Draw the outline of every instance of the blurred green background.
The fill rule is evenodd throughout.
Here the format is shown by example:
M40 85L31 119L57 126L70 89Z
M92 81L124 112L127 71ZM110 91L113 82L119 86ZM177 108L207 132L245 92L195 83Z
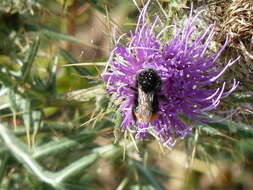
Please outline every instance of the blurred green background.
M211 189L253 189L253 139L252 123L253 119L252 94L253 86L246 77L237 91L230 97L225 99L220 108L228 111L235 109L240 110L235 116L223 122L204 124L194 123L194 135L181 141L173 148L162 147L159 143L153 140L141 142L134 141L132 136L127 136L119 131L121 116L106 94L104 85L99 76L103 70L113 45L112 40L113 28L117 26L119 35L135 28L140 9L146 1L139 0L0 0L0 138L0 190L18 190L22 189L37 190L62 189L72 190L101 190L118 190ZM148 12L149 16L159 15L168 25L177 20L181 24L188 14L191 1L183 0L151 0L150 7ZM216 112L212 119L223 117L228 113ZM227 73L226 78L230 79L236 76L235 71ZM205 5L205 1L197 1L193 2L196 7ZM171 38L169 34L165 38Z

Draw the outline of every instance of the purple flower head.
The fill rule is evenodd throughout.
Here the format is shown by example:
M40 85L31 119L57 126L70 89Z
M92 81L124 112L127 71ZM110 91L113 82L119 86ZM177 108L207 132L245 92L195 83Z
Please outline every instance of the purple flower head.
M152 25L146 21L145 16L148 5L146 3L139 17L136 30L130 33L130 37L126 38L123 34L118 40L114 39L116 44L111 54L108 65L103 75L103 80L107 82L107 88L109 93L113 95L115 102L119 104L119 108L123 115L122 129L127 130L136 134L136 138L143 139L151 135L155 136L162 144L171 146L175 144L177 138L184 138L187 134L191 134L191 127L185 123L178 117L180 113L196 121L200 121L206 111L213 110L218 106L221 100L235 90L239 83L235 81L229 91L225 91L225 81L220 88L214 89L212 87L218 80L227 68L234 64L236 60L230 62L222 69L218 69L215 64L228 42L226 41L224 45L219 52L211 55L207 53L207 49L211 42L214 32L214 25L210 25L202 34L196 37L197 32L194 22L197 16L193 17L191 12L189 18L185 21L183 29L179 29L174 26L175 30L174 36L170 41L165 41L160 37L168 27L157 33L154 31L159 25L159 18L157 17ZM119 41L123 38L128 42L123 46Z

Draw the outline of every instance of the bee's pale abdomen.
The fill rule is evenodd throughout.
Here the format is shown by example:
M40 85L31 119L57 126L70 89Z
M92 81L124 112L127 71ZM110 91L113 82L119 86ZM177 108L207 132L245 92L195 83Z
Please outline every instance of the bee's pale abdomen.
M138 119L138 121L142 123L146 122L150 122L150 118L152 117L153 111L152 104L153 106L154 93L146 93L144 92L140 89L138 89L138 104L134 111L137 119Z

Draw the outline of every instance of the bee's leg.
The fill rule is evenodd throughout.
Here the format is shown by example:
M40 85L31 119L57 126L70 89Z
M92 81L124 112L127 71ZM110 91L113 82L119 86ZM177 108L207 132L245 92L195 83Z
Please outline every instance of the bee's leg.
M135 122L136 124L137 118L135 112L135 108L132 108L132 115Z
M152 121L156 120L159 116L160 115L156 112L155 114L154 112L151 116L150 121Z
M158 95L158 99L160 100L169 102L168 97L167 99L165 95Z
M136 92L135 94L134 103L132 107L132 113L135 123L137 121L136 112L136 110L138 106L138 93Z
M137 89L136 88L131 86L128 84L126 87L136 92L137 92Z
M137 92L137 89L133 87L130 87L130 89L131 89L136 92Z
M160 100L159 96L155 95L154 94L152 105L152 114L155 115L159 110L159 98Z

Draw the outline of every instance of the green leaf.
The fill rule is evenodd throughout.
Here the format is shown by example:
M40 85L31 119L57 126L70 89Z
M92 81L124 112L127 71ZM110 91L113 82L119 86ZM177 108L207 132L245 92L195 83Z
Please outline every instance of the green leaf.
M50 172L46 170L37 162L30 157L29 152L26 147L24 143L14 136L10 130L6 127L1 124L0 125L0 137L1 137L5 144L5 145L15 158L26 168L41 180L51 185L60 189L63 189L61 184L55 181L55 178L54 173Z
M115 138L115 142L117 142L119 139L121 135L122 137L122 132L120 131L121 125L123 119L122 114L118 111L114 114L116 114L116 118L114 122L115 123L113 133Z
M72 36L59 32L48 29L44 29L40 32L47 37L58 40L70 41L73 42L82 44L84 43L80 40Z
M240 140L240 141L237 145L238 150L242 151L244 154L249 154L249 155L253 153L253 148L252 150L253 144L253 139L249 138L247 138Z
M239 123L231 120L227 120L220 122L216 122L208 123L206 124L217 129L222 130L229 132L230 128L230 127L234 127L236 130L236 134L234 134L238 137L244 138L248 138L253 137L253 128L250 126L243 123ZM220 117L216 116L212 116L212 118L211 118L213 121L221 119Z
M61 182L62 182L68 178L72 176L74 176L80 173L81 172L83 172L83 170L91 165L97 160L99 154L93 153L78 160L68 166L61 171L59 172L57 172L57 176L56 181Z
M56 81L57 67L59 62L59 58L57 55L50 64L48 70L49 74L49 78L47 84L47 88L52 92L50 93L56 94Z
M57 31L54 31L50 29L46 28L45 28L41 30L42 35L43 35L49 38L56 39L54 40L59 40L68 41L81 44L95 49L99 48L97 46L93 44L87 43L81 40L67 34L62 33Z
M221 136L222 134L221 132L216 129L205 124L197 124L196 127L199 128L200 131L203 132L208 135L215 136Z
M240 83L243 83L241 84L250 90L253 91L253 86L251 82L244 81L240 81Z
M58 131L60 132L69 131L70 128L73 128L73 126L67 123L57 122L48 122L44 121L41 127L40 132L40 133L47 132L52 132L52 130ZM20 136L22 136L26 134L26 130L24 126L19 125L15 131L15 135Z
M33 110L31 115L32 119L33 129L32 141L32 145L35 146L35 142L36 138L37 135L41 126L42 116L42 111L40 110Z
M253 105L253 97L238 96L237 97L235 96L231 96L232 101L235 103L248 103Z
M31 115L31 102L28 100L22 99L21 104L21 108L24 113L23 115L22 113L22 116L24 123L26 129L27 141L29 148L31 147L31 139L30 135L31 129L32 120Z
M6 154L1 155L0 164L0 184L2 180L3 179L6 166L7 160L9 156L9 155L5 153Z
M60 55L67 61L71 64L77 63L78 61L71 55L66 51L64 49L60 49ZM82 75L87 76L87 75L91 76L92 75L90 71L85 68L82 68L77 66L73 66L73 67L76 71Z
M122 147L116 145L110 144L106 146L102 146L94 149L93 152L98 153L101 157L105 158L109 158L112 159L122 155L123 150Z
M84 89L68 92L69 93L58 95L61 97L58 97L69 101L78 101L82 102L84 101L88 101L92 99L97 97L98 96L104 96L105 92L104 86L102 85L98 85L96 86Z
M12 111L13 112L17 112L18 108L17 103L17 97L14 90L13 89L9 89L8 94L9 101L10 103L10 107Z
M14 77L12 77L10 73L8 71L5 73L4 73L0 71L0 81L7 87L12 87L10 88L17 86L17 82Z
M149 170L152 171L153 174L157 176L164 177L162 178L168 179L170 176L166 173L163 171L162 171L158 168L154 167L150 167Z
M155 177L151 171L147 168L146 168L142 165L138 163L134 163L134 165L139 171L154 188L158 190L166 190L166 189Z
M23 65L21 70L22 76L23 81L25 81L27 78L29 74L36 55L38 51L38 48L40 43L40 39L38 36L33 43L30 49L29 50L27 55L24 60Z
M127 177L125 177L120 183L118 186L116 190L124 190L126 186L129 182L129 178Z
M63 138L59 140L53 142L47 143L48 144L36 148L36 152L33 153L33 158L39 159L44 158L44 157L49 155L53 155L60 152L66 151L72 148L77 146L81 143L84 144L88 144L92 142L95 137L95 134L93 133L83 133L83 134L76 136L67 138Z
M87 0L92 6L103 13L106 13L106 11L104 7L106 7L100 4L101 2L101 0Z

